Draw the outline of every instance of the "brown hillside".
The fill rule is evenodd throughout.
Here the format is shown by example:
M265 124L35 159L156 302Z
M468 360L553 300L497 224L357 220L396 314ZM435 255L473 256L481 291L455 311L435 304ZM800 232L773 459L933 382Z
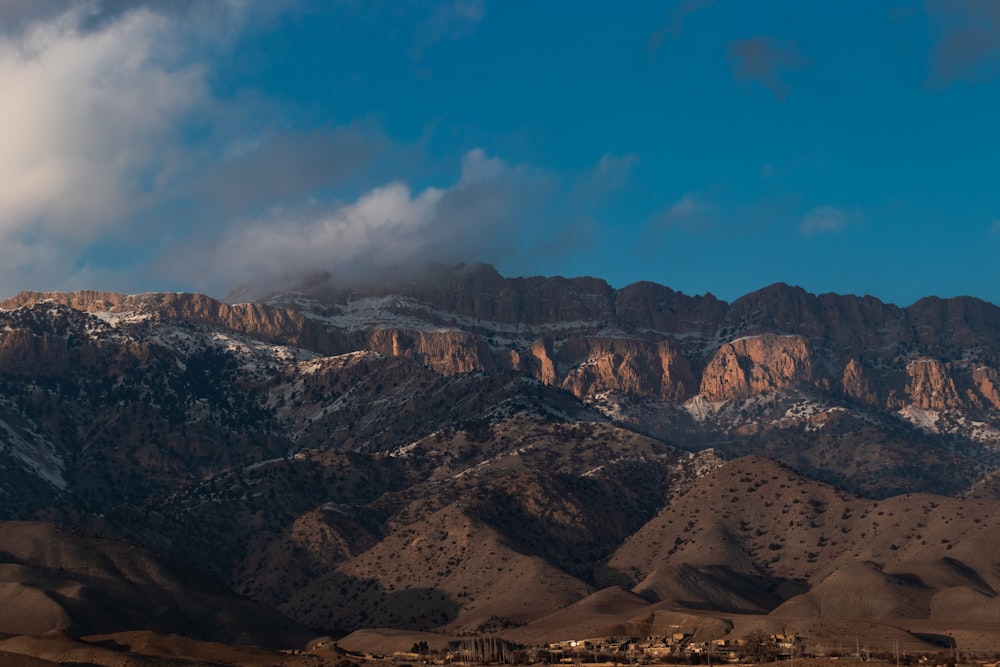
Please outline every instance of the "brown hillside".
M861 499L798 475L769 460L749 457L731 461L699 480L683 495L673 498L659 515L627 541L610 560L608 565L631 579L635 591L652 599L668 599L692 608L735 608L731 596L743 590L743 599L763 603L770 594L776 613L793 615L930 617L932 598L942 610L960 589L983 597L983 611L970 611L969 618L990 608L999 584L996 536L1000 531L996 501L965 501L926 495L905 495L879 502ZM805 596L793 597L809 587Z
M228 594L220 587L184 568L177 569L142 547L118 539L91 537L49 524L18 522L0 522L0 556L6 562L0 565L0 633L38 635L57 629L77 635L144 629L227 642L285 647L304 644L313 633L266 607Z

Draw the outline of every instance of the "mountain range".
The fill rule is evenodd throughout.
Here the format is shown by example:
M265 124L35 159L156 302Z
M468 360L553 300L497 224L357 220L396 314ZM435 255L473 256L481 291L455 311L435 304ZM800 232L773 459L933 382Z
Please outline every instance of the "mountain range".
M197 294L23 293L0 303L0 551L0 633L23 636L59 631L70 641L129 632L175 633L195 640L290 648L323 633L360 646L375 627L446 637L496 636L527 645L586 636L666 634L685 624L710 637L739 636L758 629L795 631L817 645L895 642L921 651L945 644L983 651L1000 649L1000 555L1000 308L974 298L925 298L904 309L869 297L818 294L778 283L728 304L710 295L690 296L648 282L615 289L596 278L505 278L485 264L433 268L376 285L338 283L324 276L250 303L227 303ZM157 602L146 612L136 596Z

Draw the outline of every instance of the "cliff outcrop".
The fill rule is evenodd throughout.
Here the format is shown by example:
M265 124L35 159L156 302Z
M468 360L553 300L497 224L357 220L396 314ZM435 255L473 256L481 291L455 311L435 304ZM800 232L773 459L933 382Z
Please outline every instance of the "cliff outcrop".
M33 292L25 291L12 298L0 302L0 310L10 310L49 301L89 314L106 313L124 315L143 315L155 321L175 321L212 326L272 342L310 349L325 354L338 354L351 351L350 339L345 333L329 328L291 308L279 308L259 303L227 304L202 294L180 293L148 293L132 295L108 292L87 291L73 292Z
M575 365L560 384L579 398L609 391L639 396L654 397L672 401L684 401L696 392L697 384L688 362L677 345L669 341L656 343L634 340L606 338L594 338L574 341L563 346L559 355Z
M626 286L617 292L615 305L617 317L625 327L643 331L668 332L683 339L714 339L720 323L725 315L728 305L710 294L702 296L688 296L657 284L649 282L639 282Z
M69 365L70 357L65 340L59 337L46 335L38 336L29 329L13 329L0 336L0 367L7 373L13 375L38 375L45 376L64 373Z
M705 398L711 401L745 398L791 386L809 383L813 378L812 356L807 343L801 336L787 335L761 335L741 338L722 345L710 360L702 375L699 393Z
M410 359L444 375L512 369L583 398L611 392L667 402L682 402L697 394L711 401L750 397L795 387L833 393L871 407L897 409L906 405L935 410L968 409L979 411L1000 409L1000 388L995 369L1000 367L1000 308L973 298L925 298L904 309L868 296L811 294L797 287L778 283L749 294L729 304L710 295L690 296L653 283L639 282L617 290L595 278L506 278L486 264L437 268L418 278L400 279L396 285L341 288L324 285L309 285L311 291L263 303L229 304L201 295L172 293L128 295L103 292L51 293L25 292L0 304L5 310L49 300L83 312L140 315L151 321L177 321L209 326L330 356L364 349ZM48 343L20 341L12 331L6 346L24 350L25 358L52 357L59 351L32 351ZM357 317L349 304L367 298L367 310Z
M905 393L909 398L911 403L918 408L928 410L944 410L962 407L963 402L956 388L954 380L951 376L949 367L938 359L928 358L921 358L908 365L907 370L909 380L905 387Z
M841 381L841 388L846 395L857 401L872 406L879 405L879 398L874 389L869 373L862 363L852 357L844 369Z
M365 348L387 356L403 357L425 365L442 374L447 375L477 371L486 371L495 370L496 366L491 350L482 338L466 332L456 330L437 332L408 331L397 329L380 329L371 332Z
M1000 374L996 369L982 366L975 369L972 375L972 379L976 390L985 402L995 408L1000 409Z

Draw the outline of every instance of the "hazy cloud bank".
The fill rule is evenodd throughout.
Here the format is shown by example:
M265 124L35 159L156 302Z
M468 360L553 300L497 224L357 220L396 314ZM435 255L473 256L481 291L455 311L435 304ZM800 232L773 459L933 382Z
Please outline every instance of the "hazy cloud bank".
M523 248L531 223L557 184L544 171L525 166L513 166L476 148L463 157L459 179L448 187L428 187L417 192L400 180L372 189L354 201L330 203L314 202L272 209L266 216L232 224L214 241L204 244L208 251L186 248L168 261L173 268L186 266L204 276L200 289L216 293L240 285L253 293L294 284L311 274L322 272L344 277L374 279L393 272L434 262L496 261Z

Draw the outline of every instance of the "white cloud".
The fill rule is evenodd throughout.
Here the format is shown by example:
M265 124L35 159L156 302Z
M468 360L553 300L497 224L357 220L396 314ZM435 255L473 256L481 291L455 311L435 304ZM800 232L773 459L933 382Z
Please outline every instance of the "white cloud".
M584 198L573 187L585 181L587 203L595 206L625 183L636 156L605 155L595 167L568 184L541 168L511 164L476 148L463 155L460 175L440 187L413 187L400 176L426 172L423 139L407 146L386 136L378 124L362 119L344 126L316 126L282 103L249 89L225 100L214 98L209 87L211 58L234 45L249 23L268 20L288 2L258 3L229 0L212 3L182 2L169 12L152 0L90 0L76 4L17 5L17 27L0 35L0 296L22 289L125 289L197 288L220 295L240 284L299 279L314 271L375 274L434 261L491 261L550 252L551 240L575 225L572 201ZM438 38L462 37L484 18L481 0L443 3Z
M990 227L990 234L993 236L1000 236L1000 219L993 221Z
M416 192L401 181L374 188L352 202L308 204L290 208L276 208L266 216L228 227L220 238L195 245L186 244L169 259L165 270L203 275L199 289L219 294L241 285L253 293L285 287L320 272L356 278L376 278L395 271L421 267L430 262L495 261L518 250L532 221L532 213L544 200L548 187L546 174L529 167L512 166L475 148L464 155L459 179L447 188L429 187Z
M404 259L409 253L422 253L427 227L433 223L435 211L444 193L437 188L429 188L415 195L401 182L373 189L353 203L325 210L274 210L270 219L253 222L246 227L234 226L224 238L211 264L220 283L241 282L295 280L310 272L330 270L360 261L370 261L391 265Z
M0 18L12 18L0 33L0 259L0 295L23 289L64 289L79 286L81 278L94 277L117 288L155 287L144 267L156 248L176 241L212 217L251 209L325 185L339 174L354 173L346 162L367 160L382 140L381 134L359 126L297 130L269 127L274 118L288 118L279 105L249 90L225 101L213 98L208 84L210 59L233 47L249 26L270 21L289 6L288 0L260 3L230 0L208 3L183 0L166 4L150 0L89 0L76 3L62 2L0 4ZM248 135L258 143L226 154L226 146ZM262 161L280 169L280 178L262 176ZM191 126L199 129L197 140L186 134Z
M684 219L689 217L696 212L704 207L695 195L687 194L684 197L669 208L666 213L667 217L677 219Z
M56 283L68 273L84 248L139 208L176 168L171 138L174 126L205 97L204 69L195 64L170 66L155 47L167 36L168 19L146 11L136 11L123 18L110 31L79 33L68 20L33 25L17 40L0 40L0 147L0 241L7 250L19 246L25 260L0 268L0 287L35 285L46 278Z
M859 221L861 216L857 212L833 206L820 206L812 209L804 216L799 225L800 232L806 236L822 233L838 232Z

